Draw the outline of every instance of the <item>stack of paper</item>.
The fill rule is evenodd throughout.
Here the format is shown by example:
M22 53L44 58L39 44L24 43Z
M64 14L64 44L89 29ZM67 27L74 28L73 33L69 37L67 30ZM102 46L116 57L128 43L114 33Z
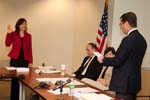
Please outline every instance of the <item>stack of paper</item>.
M29 72L29 68L21 67L16 67L18 68L14 67L6 67L7 70L16 70L18 72Z
M50 78L37 78L36 80L40 82L51 82Z
M78 93L82 93L80 94L85 93L92 93L100 91L89 87L83 87L81 88L75 88L75 92Z
M82 81L84 81L84 82L93 86L99 89L103 90L107 90L110 89L99 82L95 81L91 79L85 78L83 78Z
M85 94L81 94L80 97L81 99L86 100L112 100L113 98L108 96L104 94L100 94L92 93L87 93Z
M74 94L76 97L80 97L80 93L81 94L89 93L98 92L98 90L90 88L91 87L86 87L82 88L74 88ZM60 90L59 89L54 91L52 90L48 90L48 92L55 94L55 95L60 94ZM61 93L65 94L69 94L70 90L69 92L69 88L63 88L63 92Z
M54 69L54 67L52 66L46 66L42 67L44 66L40 66L36 68L43 69Z
M104 94L99 94L95 93L99 91L98 90L88 87L84 87L82 88L74 88L74 96L78 98L80 100L112 100L113 98ZM56 95L59 95L60 94L60 90L59 89L54 91L53 90L49 90L47 91ZM69 92L69 88L63 88L63 90L62 94L69 94L70 90Z
M6 67L7 70L16 70L16 68L14 67Z
M29 68L25 68L21 67L23 68L16 68L17 72L29 72Z
M59 72L61 71L57 70L51 66L46 66L48 67L37 67L39 68L34 71L37 73L41 72L44 73L53 73L51 74L57 73L61 73Z

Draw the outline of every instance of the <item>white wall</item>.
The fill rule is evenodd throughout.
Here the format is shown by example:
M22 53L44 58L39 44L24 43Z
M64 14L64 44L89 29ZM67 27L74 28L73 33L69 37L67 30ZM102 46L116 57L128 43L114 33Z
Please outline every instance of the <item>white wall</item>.
M85 49L85 45L89 42L96 42L97 31L98 29L99 22L100 22L104 7L104 1L106 0L76 0L76 10L75 19L75 33L73 37L74 37L73 48L73 66L75 69L80 66L83 59L86 55Z
M54 65L58 66L63 63L69 66L69 70L71 70L72 66L79 67L85 55L85 47L86 43L91 42L95 42L96 37L97 33L97 30L101 15L104 5L104 0L0 0L0 15L1 13L0 20L0 60L5 60L10 59L6 56L10 50L10 48L6 48L4 44L6 32L7 30L7 24L11 24L13 27L16 22L17 19L21 17L25 17L27 19L28 23L28 30L32 35L33 48L34 66L42 65L40 63L45 62L47 66L48 65Z
M6 48L4 44L4 41L6 33L6 28L8 24L14 25L16 21L19 17L25 17L28 21L29 32L31 32L33 41L33 47L34 65L41 65L42 61L46 63L46 65L54 64L59 65L64 63L71 67L72 63L72 47L74 24L74 1L66 0L15 0L1 0L0 2L1 6L0 10L1 16L0 20L1 24L0 25L1 29L0 31L1 37L0 35L1 41L0 46L1 44L0 51L1 51L0 56L1 54L0 59L8 59L7 54L8 53L10 48Z
M119 25L119 21L120 17L123 13L131 11L136 13L138 20L138 28L141 33L146 39L148 45L146 46L148 46L146 54L144 59L143 66L144 67L150 67L150 60L149 62L150 56L150 10L149 12L150 6L150 0L112 0L111 4L110 4L112 8L113 5L113 10L111 9L110 11L113 15L113 17L109 19L112 20L112 30L110 31L112 35L112 40L111 45L115 47L117 49L123 37L123 33L120 30Z

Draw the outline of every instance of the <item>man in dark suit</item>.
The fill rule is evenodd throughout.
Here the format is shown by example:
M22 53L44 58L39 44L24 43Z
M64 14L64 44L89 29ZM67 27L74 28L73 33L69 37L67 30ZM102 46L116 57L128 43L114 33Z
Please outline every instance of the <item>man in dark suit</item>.
M75 77L79 79L86 78L88 78L96 81L99 76L101 72L102 68L103 65L98 62L97 58L94 54L93 52L97 51L94 49L96 49L96 45L93 43L88 43L86 47L86 51L88 56L84 58L84 59L81 65L77 71L75 72L74 73Z
M116 53L116 56L113 58L106 58L102 56L101 55L98 59L100 63L102 63L107 66L114 66L113 70L112 77L110 84L110 90L112 90L116 92L116 96L117 96L125 100L136 100L136 96L139 91L141 88L141 67L143 59L147 46L146 40L144 38L139 32L136 27L137 27L137 19L136 15L132 12L127 12L120 17L120 27L123 32L126 36L123 39Z

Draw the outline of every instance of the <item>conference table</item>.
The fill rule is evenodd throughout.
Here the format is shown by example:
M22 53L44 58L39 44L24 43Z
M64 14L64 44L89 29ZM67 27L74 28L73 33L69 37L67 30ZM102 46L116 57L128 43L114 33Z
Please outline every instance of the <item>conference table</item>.
M45 73L35 73L36 68L29 68L29 72L21 73L17 73L16 76L18 76L22 74L26 76L25 77L24 79L19 79L20 87L20 89L19 100L26 100L25 97L25 87L28 87L30 89L39 96L45 100L59 100L59 95L54 94L47 91L52 89L56 86L54 84L50 82L49 85L50 85L48 89L42 88L34 88L39 85L39 80L38 82L37 78L63 78L68 77L66 78L70 77L70 76L66 74L65 76L61 76L61 74L59 73L55 74ZM83 83L83 85L79 85L75 86L75 90L77 88L86 87L90 87L90 88L98 90L97 94L104 94L113 98L112 100L122 100L117 97L113 96L113 95L108 93L105 91L99 89L93 86L83 82L75 78L73 79L77 81L78 81L82 83ZM6 78L11 78L11 74L13 78L14 76L14 72L16 71L10 71L5 68L0 68L0 75L4 77L0 77L3 78L5 78L6 75ZM74 96L70 96L67 94L62 94L62 96L63 100L79 100L78 98ZM97 100L99 100L98 98Z

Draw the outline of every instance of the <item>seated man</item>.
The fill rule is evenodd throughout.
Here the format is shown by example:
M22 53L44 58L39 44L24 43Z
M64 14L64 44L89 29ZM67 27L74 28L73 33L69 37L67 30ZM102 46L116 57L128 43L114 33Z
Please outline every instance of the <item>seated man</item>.
M113 67L109 66L108 67L104 66L103 67L103 68L98 80L97 81L101 83L99 84L105 85L103 86L109 87L110 79L111 79L112 71ZM115 49L112 47L108 47L104 52L104 56L108 58L114 57L116 52L115 53Z
M75 72L74 73L76 78L80 79L84 78L88 78L96 81L100 74L102 69L103 65L98 62L97 57L98 56L95 56L93 52L97 51L96 50L96 45L93 43L88 43L86 47L86 51L88 56L84 58L84 59L81 65L77 71Z

